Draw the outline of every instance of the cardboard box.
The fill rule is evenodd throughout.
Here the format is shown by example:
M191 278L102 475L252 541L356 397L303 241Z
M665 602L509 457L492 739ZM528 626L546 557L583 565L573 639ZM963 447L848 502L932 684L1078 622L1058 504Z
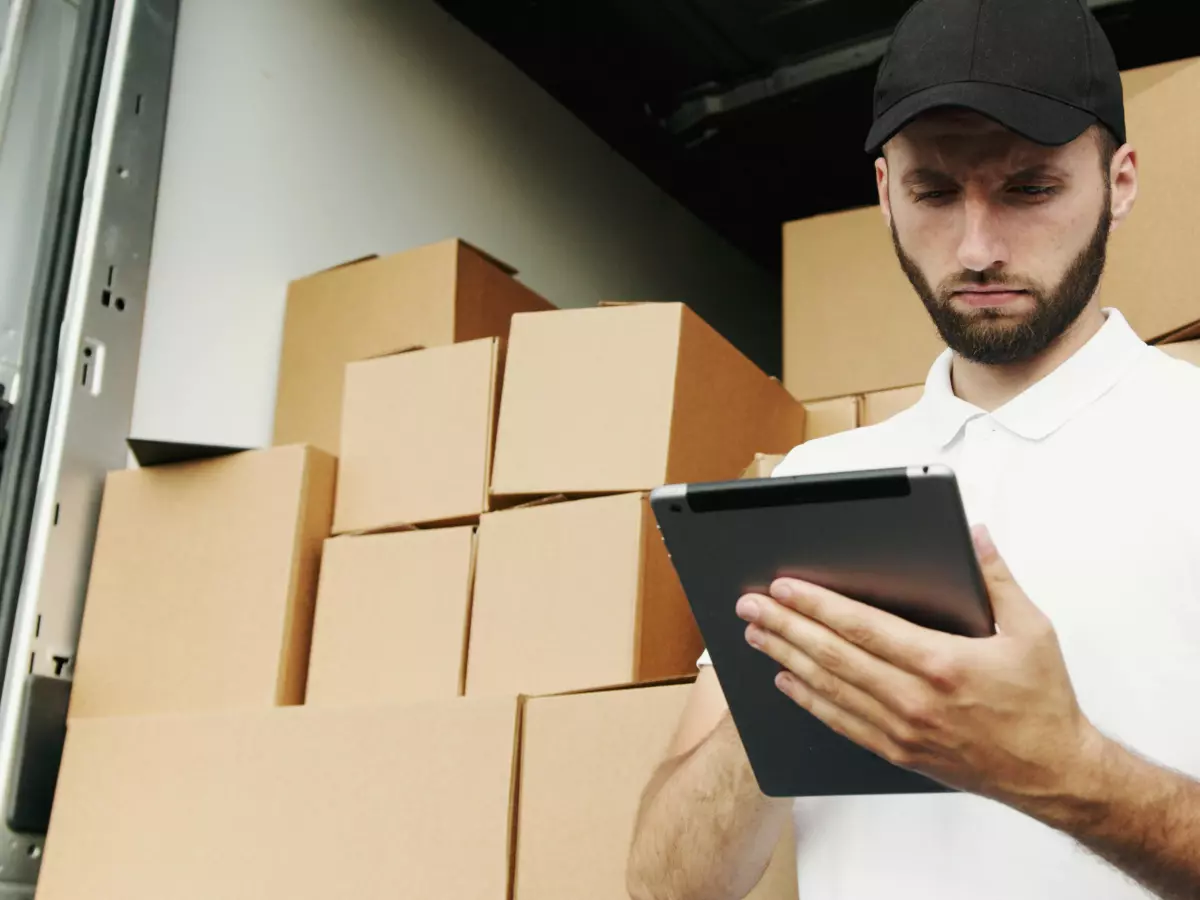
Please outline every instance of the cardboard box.
M476 572L466 683L466 694L499 693L547 694L656 680L692 674L702 649L701 639L645 496L634 493L486 513L479 527Z
M401 703L456 697L462 693L474 558L475 528L461 527L331 539L326 542L317 599L306 703L320 706Z
M326 900L336 896L361 900L444 897L459 900L505 900L509 892L519 701L509 698L334 710L305 707L241 713L89 719L71 723L38 888L38 900L77 900L88 896L132 900L235 900Z
M1200 140L1200 122L1194 112L1200 107L1200 58L1153 67L1131 80L1126 76L1126 114L1129 139L1138 150L1139 189L1136 204L1129 218L1112 236L1101 292L1102 303L1120 309L1137 333L1146 341L1200 337L1200 295L1191 262L1195 252L1195 209L1200 200L1200 170L1196 165L1195 148Z
M898 266L887 228L876 206L788 223L784 228L784 383L801 400L852 395L922 382L942 344L922 305ZM1124 73L1128 137L1139 152L1139 195L1132 215L1112 236L1100 297L1103 304L1119 308L1139 335L1146 341L1179 340L1200 335L1200 297L1190 265L1194 241L1194 209L1200 198L1200 170L1194 165L1194 148L1200 141L1200 119L1192 113L1200 103L1200 58Z
M865 394L861 399L862 417L861 425L866 426L878 424L911 407L923 396L924 384Z
M783 375L788 390L800 400L838 398L922 381L932 361L945 346L896 260L887 226L878 207L868 207L786 223L784 227L783 292Z
M754 461L742 472L741 478L766 478L772 476L775 469L783 459L785 455L756 453Z
M828 436L859 427L861 412L861 398L854 396L818 401L811 401L804 404L806 412L806 441Z
M651 489L663 483L736 478L755 451L786 452L803 440L803 409L776 380L769 378L689 309L678 303L650 303L514 316L501 408L492 489L494 495L594 494Z
M73 717L265 707L303 702L321 545L329 533L336 460L309 447L286 447L110 474L106 483L79 646L70 711Z
M289 285L281 351L273 444L308 443L334 453L338 453L344 368L347 363L416 347L431 347L480 338L507 336L513 312L553 309L552 305L513 278L515 270L462 241L451 240L391 255L358 261L294 281Z
M500 380L501 341L491 338L352 363L346 367L340 462L333 528L335 533L380 530L408 524L455 524L473 522L488 508L488 490Z
M692 685L687 684L528 700L523 723L518 839L514 881L514 900L606 900L626 896L625 871L641 792L665 752ZM797 875L793 840L789 830L759 887L749 896L755 900L795 900Z
M1160 350L1176 358L1181 359L1196 365L1200 365L1200 340L1193 340L1159 345Z

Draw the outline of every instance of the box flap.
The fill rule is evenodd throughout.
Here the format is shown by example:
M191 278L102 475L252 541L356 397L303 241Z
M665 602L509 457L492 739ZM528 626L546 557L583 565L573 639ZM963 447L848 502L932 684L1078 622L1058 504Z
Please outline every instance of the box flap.
M568 496L564 494L555 494L528 500L524 500L517 502L517 498L513 498L515 502L510 506L505 506L504 509L509 510L517 510L533 508L546 505L568 501Z
M698 672L686 675L649 679L632 684L627 681L594 687L540 694L531 694L523 695L527 700L596 694L617 691L632 691L679 685L690 685L696 681Z
M350 267L365 262L378 259L379 255L375 253L371 253L320 269L301 277L307 277Z
M144 468L175 463L217 458L247 451L252 448L132 438L127 438L126 442L139 466Z
M373 352L350 362L357 362L388 357L412 352L428 348L424 345L420 344L409 344L392 349L385 349L378 352Z
M457 241L502 271L511 276L517 275L519 270L517 268L482 249L478 246L460 238Z

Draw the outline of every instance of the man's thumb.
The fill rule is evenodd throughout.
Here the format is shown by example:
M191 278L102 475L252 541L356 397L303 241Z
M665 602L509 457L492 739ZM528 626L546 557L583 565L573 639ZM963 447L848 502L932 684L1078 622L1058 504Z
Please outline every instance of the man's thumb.
M978 561L991 602L994 617L999 630L1011 633L1020 630L1022 623L1028 621L1031 613L1037 614L1036 608L1017 583L997 549L986 526L977 525L972 528L972 537Z

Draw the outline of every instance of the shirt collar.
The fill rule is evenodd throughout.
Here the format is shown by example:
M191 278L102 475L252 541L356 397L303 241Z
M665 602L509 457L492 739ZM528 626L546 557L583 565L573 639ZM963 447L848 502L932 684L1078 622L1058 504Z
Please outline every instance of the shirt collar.
M1035 441L1044 439L1115 386L1146 346L1116 309L1105 309L1106 322L1089 341L1059 367L991 414L994 421L1020 437ZM956 396L951 385L952 350L947 349L935 361L927 377L924 393L916 408L940 446L944 447L953 441L968 421L988 414L984 410Z

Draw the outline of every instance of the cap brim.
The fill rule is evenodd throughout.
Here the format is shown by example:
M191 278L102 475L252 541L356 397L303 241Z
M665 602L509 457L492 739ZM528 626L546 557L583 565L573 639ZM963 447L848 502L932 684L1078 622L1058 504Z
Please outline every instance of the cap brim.
M870 131L865 146L867 152L878 152L887 141L917 117L932 109L951 107L972 110L994 120L1014 132L1039 144L1057 146L1069 143L1098 121L1094 115L1058 100L1017 88L984 82L956 82L930 87L906 97L884 112L876 121Z

